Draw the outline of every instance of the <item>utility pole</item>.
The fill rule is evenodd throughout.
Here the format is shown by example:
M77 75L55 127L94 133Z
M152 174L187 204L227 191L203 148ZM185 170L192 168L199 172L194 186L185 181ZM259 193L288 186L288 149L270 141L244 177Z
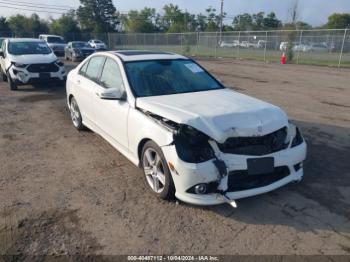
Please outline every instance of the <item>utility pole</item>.
M222 40L223 21L223 10L224 0L221 0L221 7L220 22L220 44Z

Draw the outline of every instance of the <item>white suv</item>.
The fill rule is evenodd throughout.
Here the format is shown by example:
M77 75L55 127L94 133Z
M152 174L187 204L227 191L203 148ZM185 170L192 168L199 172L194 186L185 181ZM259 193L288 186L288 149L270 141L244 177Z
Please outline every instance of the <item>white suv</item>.
M275 189L294 181L300 181L303 176L303 162L306 156L306 144L298 128L288 121L287 115L278 107L226 88L197 63L183 56L170 53L145 51L98 52L87 58L76 68L69 73L66 87L68 104L74 126L79 130L85 126L98 133L135 164L142 168L145 183L154 194L163 199L175 196L182 201L194 204L205 205L221 204L227 202L235 206L235 199L261 194Z
M57 56L64 56L65 50L66 45L63 37L56 35L39 35L39 39L40 39L46 42L48 45L54 52Z
M8 81L11 90L16 90L19 85L29 84L46 81L65 81L66 77L66 71L63 63L59 61L52 51L44 41L36 39L23 39L19 38L17 39L7 39L3 41L0 53L0 65L2 80Z

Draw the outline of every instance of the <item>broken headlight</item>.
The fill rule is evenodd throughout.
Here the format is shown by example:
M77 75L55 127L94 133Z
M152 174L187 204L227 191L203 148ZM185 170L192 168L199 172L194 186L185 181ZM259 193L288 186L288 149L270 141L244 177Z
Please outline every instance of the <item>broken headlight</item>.
M26 64L19 63L15 62L12 62L12 63L15 67L24 68L28 65Z
M181 125L178 130L174 135L174 142L178 156L182 160L189 163L199 163L207 161L215 157L215 154L208 141L209 137L205 134L190 126L186 125Z
M294 147L299 145L303 143L303 139L299 129L298 127L295 127L296 131L296 133L292 141L291 147Z

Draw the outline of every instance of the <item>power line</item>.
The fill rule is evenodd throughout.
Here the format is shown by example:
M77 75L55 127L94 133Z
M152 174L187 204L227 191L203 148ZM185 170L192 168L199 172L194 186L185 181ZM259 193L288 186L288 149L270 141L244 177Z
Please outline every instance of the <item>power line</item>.
M11 4L7 2L0 1L0 4L4 4L12 6L16 6L28 8L28 7L31 8L48 9L52 9L56 11L61 11L59 10L65 11L69 11L69 9L63 8L51 7L45 6L41 6L30 4L21 4L11 3Z
M9 3L7 0L8 4L17 3L27 4L34 5L48 6L62 8L60 7L64 8L64 7L68 9L74 9L74 7L67 5L58 5L46 4L36 3L32 3L21 1L13 1L11 0Z
M42 13L58 14L64 15L62 14L66 14L61 12L48 11L38 10L23 8L19 8L11 6L8 6L0 5L0 7L2 7L10 9L15 9L17 10L28 11Z

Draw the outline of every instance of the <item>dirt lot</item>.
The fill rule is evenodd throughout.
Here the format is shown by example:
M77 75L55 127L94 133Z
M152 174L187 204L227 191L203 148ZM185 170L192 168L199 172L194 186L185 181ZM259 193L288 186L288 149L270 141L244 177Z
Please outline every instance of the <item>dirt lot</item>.
M203 208L176 202L165 202L155 199L142 183L141 172L100 137L89 131L79 133L73 128L66 108L64 87L50 85L24 88L12 93L4 82L0 85L0 254L208 254L350 254L350 71L317 67L288 65L283 66L240 61L220 60L201 60L199 61L228 86L234 87L239 91L271 102L284 108L292 120L297 122L306 137L309 147L308 158L305 164L305 179L299 184L292 184L271 193L238 201L238 210L226 205Z

